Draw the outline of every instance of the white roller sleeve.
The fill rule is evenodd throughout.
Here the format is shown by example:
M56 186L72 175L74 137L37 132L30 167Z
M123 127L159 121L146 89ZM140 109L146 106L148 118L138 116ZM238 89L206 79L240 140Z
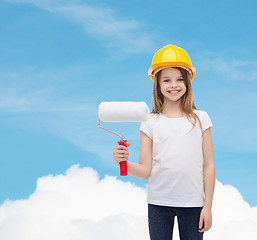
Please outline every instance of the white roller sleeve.
M145 102L141 101L142 102L103 102L99 105L98 118L104 122L141 122L145 121L149 118L150 114L149 108Z

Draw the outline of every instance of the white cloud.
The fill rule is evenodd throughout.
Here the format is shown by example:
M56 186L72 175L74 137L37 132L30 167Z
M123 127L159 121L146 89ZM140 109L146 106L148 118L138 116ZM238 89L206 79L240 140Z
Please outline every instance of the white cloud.
M82 1L78 0L7 0L5 1L16 3L28 3L33 4L38 7L47 10L51 11L54 7L63 6L70 6L78 3Z
M42 239L55 239L70 240L85 239L89 240L94 239L147 239L147 223L145 217L146 211L145 194L145 190L134 185L129 182L126 183L118 180L115 177L107 176L100 181L97 172L90 168L79 168L76 164L67 171L65 175L49 176L43 177L38 179L36 191L27 199L14 201L5 201L0 208L0 240L16 240L25 239L29 240Z
M144 30L144 20L139 21L132 19L128 20L124 20L117 16L117 12L108 7L96 7L83 4L75 0L71 1L61 0L56 1L44 0L8 0L9 2L20 3L30 3L40 8L55 14L59 14L65 17L66 19L82 26L86 32L95 38L100 41L101 45L105 47L111 53L111 57L122 58L135 54L140 53L148 52L156 48L154 41L155 41L155 35Z
M122 239L126 240L137 239L143 240L148 238L146 190L135 185L129 182L124 182L112 176L106 176L100 180L97 172L91 168L80 168L77 164L69 168L65 174L55 176L51 175L39 178L35 192L26 199L13 201L7 200L0 206L0 240L36 240L46 239L51 240L61 239L64 240L80 240L84 239L91 240L106 239L114 240ZM205 240L228 239L238 240L241 239L254 239L257 233L256 225L257 223L257 207L251 208L247 202L245 202L238 190L231 186L222 184L216 180L216 185L212 209L213 219L213 226L205 235ZM178 230L177 221L175 221L174 230L174 239L178 240Z
M49 68L45 69L29 68L18 69L14 71L5 71L0 74L0 87L1 91L0 100L0 113L3 117L0 120L1 126L12 126L19 127L36 131L46 131L51 133L68 141L86 151L91 152L99 156L105 166L112 166L109 160L112 156L112 148L116 145L119 138L99 128L97 122L98 105L104 97L104 91L100 90L102 95L99 95L99 88L90 88L91 81L83 79L90 79L90 71L96 71L93 66L86 66L83 64L76 66L70 66L63 69L53 69ZM135 138L135 134L139 134L138 128L134 128L133 133L128 130L132 127L130 125L129 129L125 129L131 136L130 140ZM108 128L110 127L102 123L100 124ZM72 79L77 79L75 85ZM103 89L105 84L100 84ZM111 91L105 94L111 94ZM138 156L137 152L134 157ZM124 129L121 133L123 135Z
M216 180L215 188L214 201L213 210L212 208L213 216L213 226L212 230L209 235L209 240L221 239L254 239L257 233L257 206L251 208L249 204L245 202L241 194L237 189L230 185L224 185Z
M143 23L135 20L121 20L114 16L117 14L110 8L104 8L94 7L83 5L79 5L75 6L70 6L58 7L53 11L55 11L63 15L68 19L72 21L76 22L82 25L86 31L95 37L103 42L103 45L112 51L112 54L118 54L117 50L113 52L113 49L117 49L122 50L122 54L131 55L136 53L147 52L151 51L151 49L155 48L154 40L154 36L148 33L143 30Z
M257 61L244 61L240 59L231 58L227 57L226 59L216 53L208 51L204 52L200 52L197 57L197 61L198 69L203 72L206 71L211 75L211 73L219 74L220 78L219 81L224 82L229 82L233 84L236 81L242 81L242 83L248 82L255 82L257 78Z
M256 134L257 127L255 119L257 118L257 112L255 104L257 100L256 82L257 78L257 62L253 61L244 61L240 59L226 58L220 56L216 53L210 52L200 52L196 61L201 77L195 80L202 82L198 85L201 89L201 83L206 86L203 91L199 92L199 105L208 106L206 110L210 115L214 124L213 133L214 131L216 141L215 146L233 151L234 150L238 151L255 152L257 151L256 146L257 138Z

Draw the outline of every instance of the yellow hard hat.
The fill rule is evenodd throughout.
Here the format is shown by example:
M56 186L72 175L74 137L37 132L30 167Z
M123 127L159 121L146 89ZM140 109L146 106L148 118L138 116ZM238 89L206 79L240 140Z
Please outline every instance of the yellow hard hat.
M189 73L191 77L192 82L194 78L196 73L195 69L192 65L190 58L187 52L183 49L174 45L169 44L171 45L167 45L156 52L153 58L151 67L149 68L148 73L149 77L154 81L154 75L159 71L167 67L181 67L187 70Z

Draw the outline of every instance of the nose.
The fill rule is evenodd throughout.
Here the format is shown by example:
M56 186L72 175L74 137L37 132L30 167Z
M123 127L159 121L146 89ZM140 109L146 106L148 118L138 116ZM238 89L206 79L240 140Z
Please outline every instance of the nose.
M172 88L176 88L177 86L177 82L175 81L171 81L170 85Z

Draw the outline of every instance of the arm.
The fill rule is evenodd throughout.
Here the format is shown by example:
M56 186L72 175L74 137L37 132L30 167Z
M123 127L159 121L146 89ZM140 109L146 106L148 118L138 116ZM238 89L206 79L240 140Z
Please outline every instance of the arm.
M215 183L215 168L214 161L213 148L211 132L211 128L209 128L203 132L203 147L202 145L203 151L203 168L204 180L205 198L204 207L212 208L212 203L214 191Z
M203 208L200 215L199 226L199 232L203 232L207 231L211 228L212 224L212 216L211 212L213 195L214 191L215 183L215 169L214 162L213 149L211 133L211 128L209 128L203 132L203 146L202 144L203 152L203 168L204 182L205 196L205 200ZM203 225L204 223L204 229L203 227L202 229Z
M119 166L119 162L122 161L127 161L127 169L130 174L138 178L145 179L146 179L150 176L152 164L152 140L144 133L140 131L140 138L141 146L140 148L139 163L129 162L128 159L129 153L127 148L130 144L127 145L127 147L120 145L114 147L114 149L113 154L115 163Z
M139 163L129 162L130 161L127 162L128 172L132 175L138 178L144 179L148 179L149 175L150 176L152 165L152 141L146 134L141 131L140 132L140 148Z

